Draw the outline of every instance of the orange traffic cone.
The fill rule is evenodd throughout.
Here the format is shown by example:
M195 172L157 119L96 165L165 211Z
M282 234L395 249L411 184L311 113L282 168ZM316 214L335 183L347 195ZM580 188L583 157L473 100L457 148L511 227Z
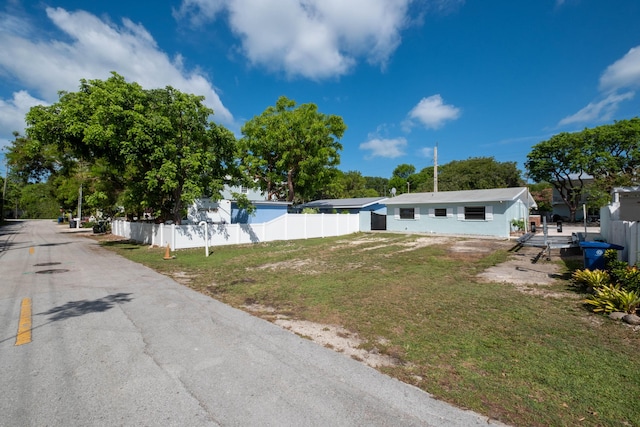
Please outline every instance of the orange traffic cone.
M171 255L170 254L170 248L169 244L167 244L165 254L163 258L164 260L168 260L172 259Z

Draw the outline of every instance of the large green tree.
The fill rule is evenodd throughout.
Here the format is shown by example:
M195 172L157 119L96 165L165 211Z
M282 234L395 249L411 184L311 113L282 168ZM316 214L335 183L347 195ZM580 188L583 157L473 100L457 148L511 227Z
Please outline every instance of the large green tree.
M438 191L452 191L481 189L502 188L522 186L523 182L520 171L517 167L515 162L498 162L492 157L480 157L451 162L438 166ZM412 165L402 164L395 168L389 184L395 187L399 193L406 192L408 182L410 186L410 191L417 192L430 192L434 190L434 166L428 166L417 172Z
M248 185L257 185L271 199L294 201L311 200L336 177L336 167L340 162L339 151L343 148L339 142L347 127L340 116L328 115L319 112L316 105L311 103L298 105L293 101L283 96L278 99L275 106L269 106L263 113L248 120L242 128L243 136L238 143L239 166L245 177Z
M50 106L33 107L27 115L27 140L11 148L10 159L32 178L55 174L61 187L78 178L85 188L88 203L95 208L107 209L117 203L124 206L128 212L139 215L144 211L151 211L158 217L180 223L186 205L201 196L216 196L222 188L225 177L232 172L235 138L228 130L209 121L213 111L203 104L203 97L183 93L171 87L146 90L136 83L130 83L115 72L108 80L82 80L78 92L62 92L58 102ZM36 153L52 153L41 160Z
M388 197L390 189L388 179L381 177L377 177L365 176L365 187L371 195L375 190L375 196L371 197L380 196Z
M525 164L529 178L536 182L547 182L551 183L569 210L570 216L569 221L575 221L575 215L580 203L581 196L590 177L587 171L589 157L585 150L585 141L580 133L565 133L556 134L551 138L534 146L532 151L527 156L527 160Z
M60 215L58 202L54 196L53 189L49 183L42 182L40 183L31 183L21 188L19 203L21 214L23 218L40 219L55 218Z
M438 189L443 191L466 190L501 188L505 188L522 186L523 182L520 171L517 167L516 162L498 162L492 157L478 157L465 160L450 162L439 167L438 180Z
M568 208L572 222L584 194L591 208L598 208L607 203L612 188L621 185L637 185L637 174L640 163L640 119L634 118L572 133L561 133L535 145L527 156L526 167L530 178L537 182L550 182Z
M388 182L390 187L396 189L397 194L401 194L410 191L410 187L411 183L409 179L414 174L416 170L414 165L408 164L400 164L393 170L392 175ZM409 182L409 185L406 184Z

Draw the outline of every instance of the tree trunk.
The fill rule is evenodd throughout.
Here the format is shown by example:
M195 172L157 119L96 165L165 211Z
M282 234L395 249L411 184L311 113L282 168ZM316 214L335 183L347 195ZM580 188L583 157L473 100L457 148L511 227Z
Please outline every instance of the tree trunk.
M295 191L293 183L293 170L289 170L287 176L287 186L288 190L287 199L288 202L293 202L293 201L295 197Z

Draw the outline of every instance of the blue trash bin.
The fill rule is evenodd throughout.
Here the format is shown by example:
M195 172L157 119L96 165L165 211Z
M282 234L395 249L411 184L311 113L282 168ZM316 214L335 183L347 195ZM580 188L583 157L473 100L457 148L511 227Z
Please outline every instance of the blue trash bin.
M580 247L583 251L584 259L584 267L590 270L594 270L598 269L603 270L605 267L605 261L604 254L607 249L623 250L625 248L619 245L603 242L591 241L579 242Z

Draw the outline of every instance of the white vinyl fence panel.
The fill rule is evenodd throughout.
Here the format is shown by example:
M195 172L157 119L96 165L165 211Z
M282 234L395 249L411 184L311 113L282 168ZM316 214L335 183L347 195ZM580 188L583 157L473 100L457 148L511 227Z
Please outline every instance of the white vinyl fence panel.
M349 234L360 231L360 224L359 215L347 214L286 214L265 223L249 224L217 224L199 225L170 225L141 223L118 220L112 221L112 234L146 244L160 246L170 245L172 250L180 249L252 243L281 240L291 240L337 236Z

